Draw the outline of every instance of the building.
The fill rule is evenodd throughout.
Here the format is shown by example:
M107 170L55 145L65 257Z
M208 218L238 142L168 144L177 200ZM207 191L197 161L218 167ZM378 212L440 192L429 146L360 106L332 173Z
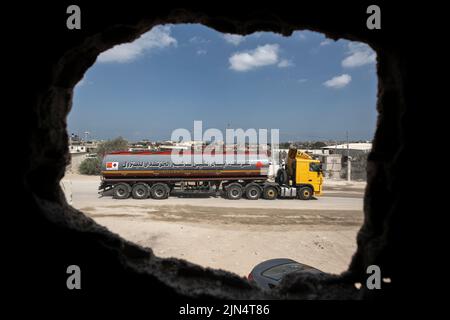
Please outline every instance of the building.
M83 160L89 157L95 156L98 146L101 141L93 140L87 141L82 139L77 135L72 133L69 138L69 151L71 158L70 164L67 169L71 172L77 173L80 165Z
M333 153L342 153L342 151L344 151L351 150L352 152L369 153L372 148L372 143L368 142L362 142L364 143L357 142L359 143L352 143L326 146L321 148L321 149L325 150L334 151Z
M76 154L83 153L87 153L87 147L83 145L69 145L69 150L70 154Z

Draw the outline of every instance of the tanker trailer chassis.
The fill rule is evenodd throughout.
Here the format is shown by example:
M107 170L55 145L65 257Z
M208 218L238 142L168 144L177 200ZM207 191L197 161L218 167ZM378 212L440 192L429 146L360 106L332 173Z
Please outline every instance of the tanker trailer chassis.
M195 195L223 196L228 199L233 200L238 200L244 197L250 200L257 200L261 198L272 200L276 199L281 193L283 189L278 184L263 180L256 180L245 177L240 177L232 180L214 179L207 179L209 180L197 179L182 180L176 179L104 179L103 177L99 190L99 194L103 196L109 193L116 199L126 199L131 197L135 199L145 199L150 198L159 200L168 198L171 195L178 195L182 196Z

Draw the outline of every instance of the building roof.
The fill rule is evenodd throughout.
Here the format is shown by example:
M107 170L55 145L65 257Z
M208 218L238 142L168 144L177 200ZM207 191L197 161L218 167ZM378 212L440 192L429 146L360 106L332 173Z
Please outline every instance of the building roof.
M348 149L353 150L369 151L372 147L372 143L349 143L348 145ZM347 144L341 144L339 145L332 145L324 147L321 148L323 149L347 149Z

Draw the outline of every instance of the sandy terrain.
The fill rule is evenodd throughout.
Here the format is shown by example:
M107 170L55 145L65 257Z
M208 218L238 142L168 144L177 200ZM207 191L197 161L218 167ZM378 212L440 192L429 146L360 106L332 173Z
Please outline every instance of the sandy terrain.
M252 201L244 199L233 201L217 197L180 197L175 196L165 200L148 199L144 200L115 200L108 196L100 197L97 193L100 177L94 177L69 174L63 179L63 186L72 205L112 231L131 241L146 247L151 247L156 255L163 257L175 257L185 259L203 266L225 269L245 276L256 264L267 259L284 257L293 259L313 266L324 271L338 273L345 270L356 247L355 236L362 222L363 194L365 183L360 182L350 183L339 181L326 181L324 189L324 196L310 201L305 201L290 199L280 199L273 201L262 200Z

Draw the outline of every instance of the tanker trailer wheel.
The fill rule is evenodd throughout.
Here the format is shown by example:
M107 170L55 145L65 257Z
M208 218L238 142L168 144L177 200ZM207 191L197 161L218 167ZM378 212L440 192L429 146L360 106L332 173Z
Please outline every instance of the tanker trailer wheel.
M113 193L113 198L118 199L127 199L130 195L131 191L131 187L128 184L124 183L119 183L115 185L114 184Z
M299 190L298 197L299 199L304 200L310 200L312 197L313 196L313 192L311 188L309 187L303 187Z
M145 183L137 183L133 185L132 190L132 197L135 199L144 199L148 198L150 194L150 190L149 186Z
M264 199L269 200L275 200L278 196L278 191L276 187L272 186L267 186L266 188L265 186L263 193Z
M260 198L261 194L261 189L258 185L254 184L250 184L252 185L248 185L246 188L245 194L247 199L252 200L257 200Z
M168 198L170 191L170 189L166 184L162 183L155 183L150 189L150 194L153 199L158 199L156 200L164 199Z
M236 183L231 183L233 184L228 185L226 191L227 198L233 200L237 200L241 199L243 192L242 186L240 184Z

